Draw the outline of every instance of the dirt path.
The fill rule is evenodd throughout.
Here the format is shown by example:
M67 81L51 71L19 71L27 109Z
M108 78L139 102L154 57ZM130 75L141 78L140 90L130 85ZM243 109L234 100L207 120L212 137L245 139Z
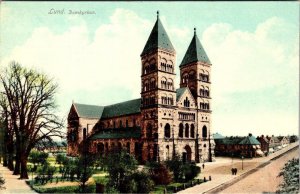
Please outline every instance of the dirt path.
M243 179L223 190L219 192L222 193L256 193L271 192L275 192L278 188L279 184L281 183L282 179L281 177L277 177L281 169L287 161L295 157L299 157L299 148L292 151L273 161L271 163L252 174L251 174Z
M0 190L0 194L11 194L20 193L25 194L23 193L30 194L37 193L31 189L26 183L25 180L21 180L17 178L19 178L19 175L12 175L12 172L7 169L7 168L2 166L2 164L0 164L0 173L5 179L5 183L4 187L6 187L6 189L4 190Z

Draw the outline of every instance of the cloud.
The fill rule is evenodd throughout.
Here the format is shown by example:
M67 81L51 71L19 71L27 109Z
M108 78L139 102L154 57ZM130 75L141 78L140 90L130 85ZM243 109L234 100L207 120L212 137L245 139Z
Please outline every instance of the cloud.
M239 29L235 29L232 25L225 23L219 23L209 26L204 32L202 38L202 42L212 62L212 81L213 85L212 92L214 114L213 115L213 126L215 130L230 134L245 133L252 132L257 134L264 133L274 134L297 133L298 119L298 108L299 60L299 44L298 27L278 17L272 17L259 24L254 32L243 31Z
M298 64L299 40L296 27L279 18L275 17L267 20L259 24L254 32L241 31L228 24L221 23L212 25L205 30L203 34L202 41L209 56L213 64L212 73L213 82L217 83L212 92L217 98L220 96L224 97L224 94L239 92L244 92L255 91L284 84L288 85L292 84L290 80L298 82Z

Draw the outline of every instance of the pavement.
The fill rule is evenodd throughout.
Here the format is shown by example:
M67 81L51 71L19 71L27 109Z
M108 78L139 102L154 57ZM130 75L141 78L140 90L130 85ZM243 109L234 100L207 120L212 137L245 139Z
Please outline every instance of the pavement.
M2 166L2 164L0 164L0 174L4 177L5 181L4 187L7 189L0 190L0 194L14 194L18 193L27 194L34 194L38 193L36 192L30 188L30 186L23 180L19 179L19 175L14 175L12 174L13 172L9 170L8 169L8 168Z
M288 151L296 147L299 147L299 142L295 142L280 150L265 157L250 159L244 159L243 163L245 168L241 171L241 161L235 162L230 158L222 158L221 157L219 161L217 156L216 162L209 163L205 163L205 167L200 174L199 178L203 179L205 176L207 180L210 174L213 181L208 181L199 185L183 190L177 193L198 193L196 194L205 193L216 193L244 178L249 175L253 173L264 166L268 164L273 160L281 156ZM238 167L239 170L237 175L232 175L230 170L232 165L235 167ZM224 168L229 169L223 173ZM210 172L215 172L213 174Z

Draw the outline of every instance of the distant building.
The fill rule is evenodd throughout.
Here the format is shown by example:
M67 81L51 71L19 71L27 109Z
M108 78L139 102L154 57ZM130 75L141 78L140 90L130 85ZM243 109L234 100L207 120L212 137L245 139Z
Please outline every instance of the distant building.
M250 158L258 156L262 156L263 154L260 148L260 143L256 138L252 136L252 134L247 135L249 136L243 137L230 137L220 138L214 139L215 143L215 156L238 156L238 157L242 156L246 157L250 157Z
M271 153L279 149L280 149L281 144L279 139L273 135L271 136L267 136L267 138L269 141L269 152L271 152Z
M263 135L259 136L261 137L257 137L257 140L260 142L261 146L261 150L266 153L270 152L269 151L269 141L267 137Z
M279 141L281 146L284 147L286 147L290 142L289 143L289 138L285 136L279 136L277 137Z

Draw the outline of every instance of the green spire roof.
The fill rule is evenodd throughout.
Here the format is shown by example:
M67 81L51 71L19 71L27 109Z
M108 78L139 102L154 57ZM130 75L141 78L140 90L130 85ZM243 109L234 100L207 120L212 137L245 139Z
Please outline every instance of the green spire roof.
M238 144L249 145L260 145L260 142L253 136L251 135L253 134L248 134L250 135L246 137Z
M200 61L205 62L211 64L209 59L206 53L197 36L196 32L196 28L194 28L194 35L190 44L180 65L181 66L194 62L196 62Z
M153 28L145 46L141 54L141 56L155 49L160 48L175 52L175 50L161 22L159 18L159 14L157 11L157 20Z

